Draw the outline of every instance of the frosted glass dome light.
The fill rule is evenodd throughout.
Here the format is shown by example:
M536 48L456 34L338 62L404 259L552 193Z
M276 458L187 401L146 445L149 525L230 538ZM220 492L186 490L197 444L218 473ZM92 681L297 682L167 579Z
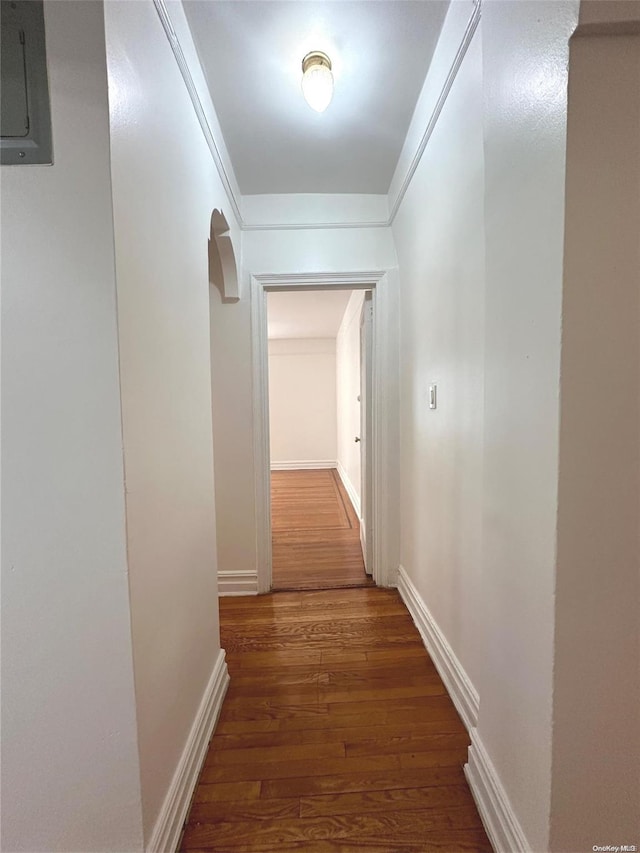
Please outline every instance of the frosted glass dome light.
M302 81L302 90L306 101L316 112L323 112L331 101L333 94L333 76L331 70L331 61L327 55L319 51L315 51L306 55L302 61L303 76Z

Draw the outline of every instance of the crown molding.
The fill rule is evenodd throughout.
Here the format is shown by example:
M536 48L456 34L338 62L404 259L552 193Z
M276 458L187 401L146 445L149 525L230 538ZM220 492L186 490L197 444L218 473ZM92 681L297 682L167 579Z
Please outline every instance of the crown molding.
M281 289L293 290L298 286L306 291L309 287L319 288L324 287L343 287L347 289L369 289L383 279L387 272L386 270L373 270L361 271L349 272L318 272L296 273L264 273L252 274L252 278L266 289Z
M274 231L321 230L344 229L385 228L390 226L390 219L375 221L333 222L299 223L293 224L278 223L272 224L250 224L244 223L241 227L243 231Z
M283 231L388 228L392 225L420 162L480 22L482 0L474 0L473 10L441 90L429 117L420 140L392 202L390 197L390 214L386 220L307 222L292 224L281 222L245 222L242 213L242 199L237 182L231 163L226 167L221 150L227 150L220 130L221 140L217 142L201 100L178 36L174 28L164 0L152 0L177 63L205 139L237 222L242 231Z
M204 137L239 226L244 227L241 212L241 197L234 191L234 185L238 185L230 164L231 176L226 168L221 151L224 146L217 143L208 120L187 60L165 4L164 0L153 0L156 11L161 22L193 106L197 118L203 132Z
M481 0L474 0L474 6L465 30L449 70L424 130L422 136L403 178L398 191L393 201L389 198L390 206L389 226L392 224L409 187L440 116L442 110L480 22L481 14Z

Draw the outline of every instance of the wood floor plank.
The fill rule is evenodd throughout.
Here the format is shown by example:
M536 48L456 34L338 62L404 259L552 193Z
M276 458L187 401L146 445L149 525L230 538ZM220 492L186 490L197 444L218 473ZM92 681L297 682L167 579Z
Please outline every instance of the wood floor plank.
M290 648L297 650L307 647L312 651L321 649L325 643L337 648L354 649L365 648L367 644L367 638L366 627L350 626L348 622L334 625L332 630L323 632L317 631L308 636L293 637L284 635L258 638L252 637L229 636L226 641L229 648L233 651L244 652L256 650L261 651L278 651ZM388 645L403 647L407 645L411 645L414 641L410 633L393 635L389 638L382 636L372 637L369 641L370 648L383 648ZM342 632L343 625L349 625L349 628Z
M308 760L341 759L345 757L345 745L341 742L313 744L282 744L258 747L232 748L224 750L214 750L207 758L207 766L224 765L236 765L260 763L269 761L283 763L291 761ZM373 752L353 753L369 755ZM377 755L377 749L372 753ZM354 746L355 751L358 746Z
M395 754L393 757L399 759L400 765L403 769L416 768L421 768L450 765L465 764L467 757L467 748L461 746L454 749L438 750L434 750L419 752L412 752ZM355 756L354 758L346 760L356 760Z
M451 701L444 690L438 695L429 694L419 695L413 695L406 697L390 697L382 698L379 692L376 698L366 700L362 697L352 697L347 701L335 702L327 706L326 713L338 716L351 716L358 713L365 713L369 714L388 711L398 715L397 719L403 718L401 712L406 712L414 715L418 709L423 709L426 714L430 709L440 706L455 714Z
M248 721L281 719L290 717L299 719L307 717L311 718L328 714L328 706L311 703L285 702L272 701L259 697L259 701L249 704L244 699L232 706L233 699L226 699L220 718L222 722L242 720Z
M416 643L403 649L386 649L388 648L368 650L366 652L366 657L368 661L377 662L385 660L397 661L406 658L422 658L424 655L424 648L421 643Z
M299 802L301 817L316 817L324 815L342 815L405 810L428 809L455 806L463 806L468 804L468 788L464 785L436 786L416 788L399 788L350 793L344 793L301 798ZM264 802L278 802L275 800L264 800ZM281 800L286 803L291 800Z
M230 781L244 781L277 779L299 777L308 773L314 776L332 775L353 772L371 772L379 770L400 769L400 755L385 755L324 759L314 761L302 760L283 761L277 763L265 762L257 764L217 765L205 764L199 780L203 783ZM434 754L432 767L455 763L462 763L459 752L454 754L449 751L440 751Z
M367 840L360 842L357 838L347 841L325 840L307 840L289 844L261 842L252 841L246 844L242 843L220 846L215 844L206 847L190 848L190 853L294 853L299 850L308 853L400 853L475 853L491 853L492 849L483 831L461 830L448 833L445 840L439 835L430 834L424 836L420 843L415 845L402 843L400 847L393 842L385 843L378 840L374 842Z
M364 660L356 663L335 661L330 663L320 662L320 672L326 672L328 676L328 683L337 684L359 680L371 682L375 680L384 680L396 678L419 678L438 679L439 675L435 667L429 658L423 656L419 658L410 658L394 662L389 660L385 662Z
M320 589L369 585L373 586L373 581L365 572L360 539L359 520L335 468L316 470L280 471L271 473L272 579L273 589Z
M319 691L321 686L317 683L293 683L268 685L263 683L255 686L234 687L228 694L228 708L241 707L245 705L248 698L262 699L264 703L275 702L281 705L290 704L309 704L320 703Z
M227 657L231 682L203 768L181 845L181 850L229 853L300 850L310 853L364 853L491 851L463 772L469 738L409 616L396 591L358 588L316 592L278 593L237 604L220 603L222 646L233 647Z
M468 743L467 733L457 717L412 723L409 729L407 724L402 722L397 722L385 715L384 719L371 718L372 725L366 725L366 719L359 716L354 719L346 718L352 725L344 727L336 727L338 722L343 725L343 718L338 721L333 717L324 728L301 728L285 730L270 729L265 731L255 730L228 732L217 732L217 750L284 745L323 744L330 742L342 742L349 748L361 746L366 750L372 742L375 744L382 740L384 749L396 750L399 739L405 738L407 750L410 743L415 751L427 735L437 737L444 735L458 735L463 742ZM412 733L407 736L408 729Z
M247 696L237 699L229 698L222 711L218 730L222 731L225 723L242 721L252 726L269 721L278 721L260 730L296 728L321 728L345 725L341 718L351 718L349 724L353 724L354 719L360 719L363 725L373 725L382 714L392 714L395 722L419 722L426 718L437 719L460 719L445 692L438 695L413 695L409 697L367 700L351 695L350 700L331 704L301 703L294 701L281 701L277 698L253 697L255 701L247 703Z
M469 805L410 811L323 816L295 821L275 820L244 820L214 823L196 823L187 827L182 843L185 850L193 846L206 846L210 844L226 844L231 851L235 844L258 843L264 842L281 845L303 841L357 839L359 843L368 842L374 844L382 840L395 843L400 851L403 846L420 844L428 833L443 833L458 830L473 830L477 828L477 814Z
M258 639L262 642L275 638L285 638L295 650L297 643L306 644L318 639L324 644L326 640L334 638L344 641L361 639L365 645L364 652L369 649L368 641L372 638L370 628L375 627L380 633L387 629L391 637L415 640L414 627L407 619L407 615L399 607L397 613L364 613L358 614L328 613L324 619L317 614L303 616L302 609L298 619L276 621L270 624L268 636L265 636L265 625L251 622L244 625L227 627L224 632L225 640L237 638L243 640ZM379 639L385 639L382 634Z
M407 844L403 842L401 847L396 844L366 841L359 843L356 838L349 841L304 841L291 844L254 844L235 844L231 847L226 846L222 847L214 846L191 849L190 853L254 853L294 853L301 850L305 853L400 853L463 853L491 853L491 848L488 844L484 833L470 830L449 833L445 842L439 834L425 836L420 844Z
M226 821L241 821L287 819L297 819L300 815L300 800L296 797L285 799L259 799L234 802L210 801L194 803L191 811L190 820L196 823L216 823Z
M261 791L261 787L260 782L256 781L241 782L229 783L225 782L214 784L201 784L197 786L194 796L194 803L202 803L218 801L229 801L236 802L240 801L258 799Z
M344 602L329 609L324 603L319 606L311 606L302 602L290 608L281 608L277 610L282 615L286 613L288 626L293 630L294 626L308 624L311 613L305 612L307 608L313 609L313 620L315 624L334 621L338 618L349 620L360 620L368 618L377 618L382 615L404 617L405 613L403 603L390 598L379 605L373 606L360 602ZM252 627L256 629L263 625L273 622L274 610L263 610L252 614L251 608L236 610L233 612L238 616L242 614L250 618Z
M410 736L390 737L385 733L376 737L363 740L353 740L345 743L347 757L353 757L367 755L394 754L400 754L420 752L434 752L440 750L454 750L461 747L466 752L469 745L469 739L467 733L431 733L418 736L412 733Z
M321 700L329 704L374 700L380 695L375 685L364 686L358 685L344 690L325 688L321 684L319 688ZM409 698L427 696L442 695L447 692L441 682L403 686L395 685L385 689L385 694L390 698Z
M310 797L331 794L343 794L381 790L390 790L417 787L466 785L462 766L449 766L409 771L399 771L395 769L390 771L358 772L328 775L317 777L294 777L262 781L261 798L287 798L293 796L295 791L300 797Z
M234 653L226 649L226 659L229 667L239 670L250 668L273 666L277 668L284 666L293 666L299 664L307 666L319 665L321 660L321 651L310 650L298 652L286 648L282 650L270 650L266 651L252 650L250 654L246 652ZM224 619L224 614L221 610L221 619ZM226 631L224 636L226 640Z

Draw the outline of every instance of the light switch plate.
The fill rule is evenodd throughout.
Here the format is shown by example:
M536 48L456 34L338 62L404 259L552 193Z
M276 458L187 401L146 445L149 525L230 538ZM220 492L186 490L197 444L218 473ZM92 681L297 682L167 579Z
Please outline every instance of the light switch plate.
M429 409L437 409L437 385L433 384L429 386Z

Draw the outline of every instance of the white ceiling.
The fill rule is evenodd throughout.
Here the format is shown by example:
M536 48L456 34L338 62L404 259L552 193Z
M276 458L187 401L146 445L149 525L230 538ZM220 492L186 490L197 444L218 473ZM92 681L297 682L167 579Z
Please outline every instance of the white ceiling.
M387 192L415 104L425 78L448 5L446 0L223 0L184 0L184 6L241 192L245 194L282 193L360 193L383 194ZM335 82L334 98L325 113L317 114L305 103L300 90L302 56L314 49L324 50L332 59Z
M271 292L267 293L268 323L268 339L299 338L335 338L343 318L346 307L352 292L343 290L305 292L299 291Z

